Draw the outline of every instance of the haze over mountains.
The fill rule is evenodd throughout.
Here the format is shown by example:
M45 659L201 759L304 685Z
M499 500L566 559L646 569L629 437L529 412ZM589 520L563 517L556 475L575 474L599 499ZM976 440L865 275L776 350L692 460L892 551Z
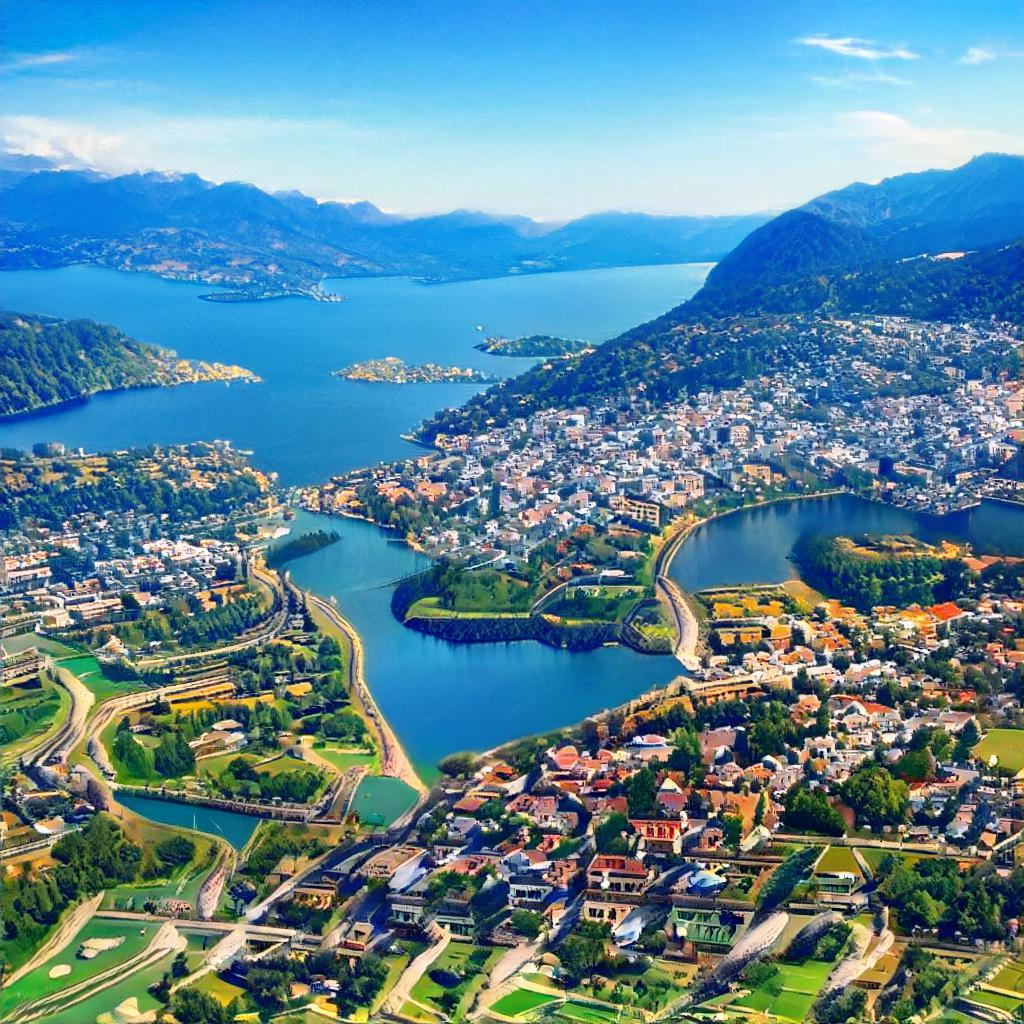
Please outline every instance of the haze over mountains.
M712 217L666 216L616 212L595 214L555 227L520 217L502 217L462 210L435 216L407 218L382 212L371 203L320 202L296 192L271 194L239 181L216 185L193 174L135 173L109 179L87 171L7 172L0 219L5 264L10 267L57 266L82 260L127 269L152 269L167 276L189 277L246 287L310 286L324 276L398 274L445 280L530 272L721 259L747 234L767 220L767 215Z

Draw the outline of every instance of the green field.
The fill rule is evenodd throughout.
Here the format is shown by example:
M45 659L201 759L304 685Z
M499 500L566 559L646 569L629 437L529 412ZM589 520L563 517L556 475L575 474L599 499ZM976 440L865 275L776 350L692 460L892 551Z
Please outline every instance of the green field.
M587 1024L605 1024L616 1019L619 1015L619 1011L611 1007L605 1008L594 1005L581 1003L573 1001L568 1001L557 1011L558 1015L571 1020L583 1022Z
M851 849L844 846L832 845L827 848L814 869L816 873L833 872L847 872L859 877L863 875Z
M491 1006L490 1009L502 1015L512 1017L532 1011L555 1000L557 996L524 989L517 989L503 997Z
M192 987L213 996L223 1005L228 1005L236 998L244 994L243 989L223 979L215 973L209 972L201 977Z
M970 1000L985 1005L1000 1009L1012 1014L1024 1003L1024 996L1010 996L1000 993L983 990L977 990L966 996Z
M441 998L447 993L453 993L460 1000L455 1010L448 1014L455 1020L459 1020L471 1001L474 993L479 989L493 965L502 954L502 949L491 949L453 941L422 977L413 985L410 994L412 1000L441 1011ZM449 971L459 974L465 972L465 977L457 986L446 988L434 981L430 974L439 970ZM481 950L487 954L487 958L479 967L470 962L472 954Z
M1024 769L1024 730L1004 729L991 729L974 749L975 756L987 762L994 754L998 759L998 766L1000 770L1014 774Z
M163 973L169 969L173 954L169 952L155 964L131 975L109 988L105 989L74 1005L45 1018L48 1024L93 1024L100 1015L109 1013L126 998L135 997L141 1011L156 1010L161 1004L147 992L148 987L159 981Z
M1024 960L1014 960L1008 962L995 976L990 983L995 987L1024 994Z
M906 866L911 867L927 855L869 847L858 847L859 853L872 871L876 873L886 856L894 856Z
M352 748L344 748L328 746L314 746L314 750L316 754L342 772L356 765L366 765L369 772L372 773L379 769L379 756L374 752Z
M35 1000L86 980L95 975L125 962L140 952L151 941L156 930L156 925L139 925L132 922L96 919L86 922L65 949L13 985L0 991L0 1015L7 1014L22 1002ZM98 938L112 938L124 936L125 941L115 949L102 952L89 961L75 955L79 945L87 939ZM71 967L70 973L58 978L49 978L49 970L56 964L65 964Z
M809 960L802 964L776 963L781 976L775 982L781 981L782 991L776 996L766 986L759 987L734 1002L734 1006L765 1012L796 1022L801 1022L806 1019L825 981L835 965L833 961Z
M142 687L138 680L113 681L105 676L98 661L91 654L77 654L67 657L63 657L55 662L58 667L67 671L76 677L95 695L97 705L114 696L132 692Z
M65 718L70 707L70 696L64 687L56 685L44 672L41 676L41 685L21 685L4 687L0 692L0 736L5 740L0 745L0 761L7 763L14 761L24 750L42 741L44 737L56 731Z

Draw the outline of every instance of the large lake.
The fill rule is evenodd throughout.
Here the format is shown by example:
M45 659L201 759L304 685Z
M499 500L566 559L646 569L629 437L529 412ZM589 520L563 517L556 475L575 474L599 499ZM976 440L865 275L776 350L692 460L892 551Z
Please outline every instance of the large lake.
M26 446L53 439L92 449L221 437L254 451L256 461L289 484L312 482L353 467L402 456L413 449L398 437L439 407L464 402L474 389L463 385L377 385L340 381L329 372L352 361L387 355L482 367L494 373L514 373L527 362L486 356L471 348L484 334L545 333L602 340L669 309L695 292L709 268L703 265L637 268L524 277L425 287L406 280L346 280L333 283L347 301L327 305L299 299L257 304L214 304L196 300L203 287L85 267L0 274L0 308L103 320L186 356L242 363L266 378L263 384L248 386L203 385L100 396L72 409L0 425L0 445ZM680 669L674 658L643 656L619 647L574 654L533 643L454 645L404 629L390 614L391 583L424 564L409 548L367 523L300 514L294 532L326 526L342 533L343 541L290 564L297 583L334 598L364 638L369 686L418 767L429 771L444 754L461 749L483 749L522 735L568 724L671 679ZM987 504L976 512L939 522L845 497L784 504L727 516L698 530L680 549L671 573L689 591L713 585L782 580L794 574L787 555L800 532L913 532L923 536L969 537L978 548L1021 549L1024 536L1020 511Z
M408 280L370 279L335 281L331 286L347 298L340 304L320 304L300 299L251 304L215 304L196 299L209 288L87 267L0 274L0 308L109 321L135 337L177 350L181 355L243 364L263 376L263 384L246 386L203 385L103 395L70 409L0 425L0 445L23 447L48 439L93 449L224 437L255 453L256 462L290 484L313 482L347 469L403 456L416 449L398 437L437 409L464 402L475 390L464 385L414 385L399 387L342 381L329 372L354 361L387 355L485 368L496 375L516 373L530 362L480 354L472 348L483 336L545 333L600 341L660 314L695 293L709 268L702 264L528 276L427 287ZM418 767L431 770L442 755L464 748L484 749L517 736L568 724L668 680L680 670L677 662L613 648L577 655L531 643L457 646L403 629L390 614L390 583L423 564L409 549L370 525L355 521L331 520L345 540L291 565L298 583L337 600L364 638L369 685ZM321 525L315 517L301 515L298 530Z
M400 437L438 409L463 404L478 388L463 384L385 385L347 381L331 376L331 371L364 359L395 355L408 361L473 366L505 377L522 371L531 361L486 355L472 348L486 336L543 333L601 341L657 316L694 294L710 267L702 264L561 273L426 286L404 279L345 279L326 283L346 300L332 305L298 298L256 303L210 303L196 298L210 287L84 266L48 271L13 271L0 274L0 309L90 318L116 325L135 338L178 351L179 355L244 365L265 379L260 385L202 385L100 395L79 406L0 425L0 445L28 448L35 442L54 440L91 450L219 438L253 451L259 467L277 472L285 485L312 483L349 469L406 456L415 449Z

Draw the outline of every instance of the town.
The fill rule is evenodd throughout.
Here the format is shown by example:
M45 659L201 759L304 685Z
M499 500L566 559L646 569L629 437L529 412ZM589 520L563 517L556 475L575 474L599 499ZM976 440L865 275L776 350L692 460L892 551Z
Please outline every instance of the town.
M440 1021L783 1020L1010 1021L1024 1003L1019 921L1024 908L1024 559L892 535L801 539L795 550L803 579L682 593L662 571L696 524L734 507L840 489L935 513L1018 494L1022 397L1019 382L960 371L950 352L978 357L1016 344L1004 328L937 328L895 320L832 324L873 354L804 379L767 379L655 408L639 394L616 406L541 412L477 436L439 438L437 453L288 493L225 442L110 454L70 453L57 444L3 456L2 684L4 1020L79 1020L112 1005L119 1020L150 1020L165 1008L181 1023L242 1018ZM440 559L426 577L403 581L413 619L451 623L463 608L541 605L539 618L573 631L588 617L615 620L639 648L681 662L675 680L574 725L479 754L452 752L430 772L413 768L369 692L359 637L337 608L293 585L286 561L338 539L327 535L278 543L293 524L293 502L396 526ZM879 363L900 355L951 380L938 398L905 394ZM840 389L874 377L878 395L846 403ZM809 397L828 381L828 413L812 415Z

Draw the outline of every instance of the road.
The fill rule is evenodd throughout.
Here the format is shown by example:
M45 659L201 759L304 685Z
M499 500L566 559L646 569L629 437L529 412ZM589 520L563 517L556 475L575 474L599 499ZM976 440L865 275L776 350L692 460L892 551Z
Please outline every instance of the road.
M700 668L700 660L697 654L699 643L699 629L696 617L676 583L666 576L658 575L656 582L656 587L659 594L667 603L673 615L676 637L673 653L688 671L695 672Z

